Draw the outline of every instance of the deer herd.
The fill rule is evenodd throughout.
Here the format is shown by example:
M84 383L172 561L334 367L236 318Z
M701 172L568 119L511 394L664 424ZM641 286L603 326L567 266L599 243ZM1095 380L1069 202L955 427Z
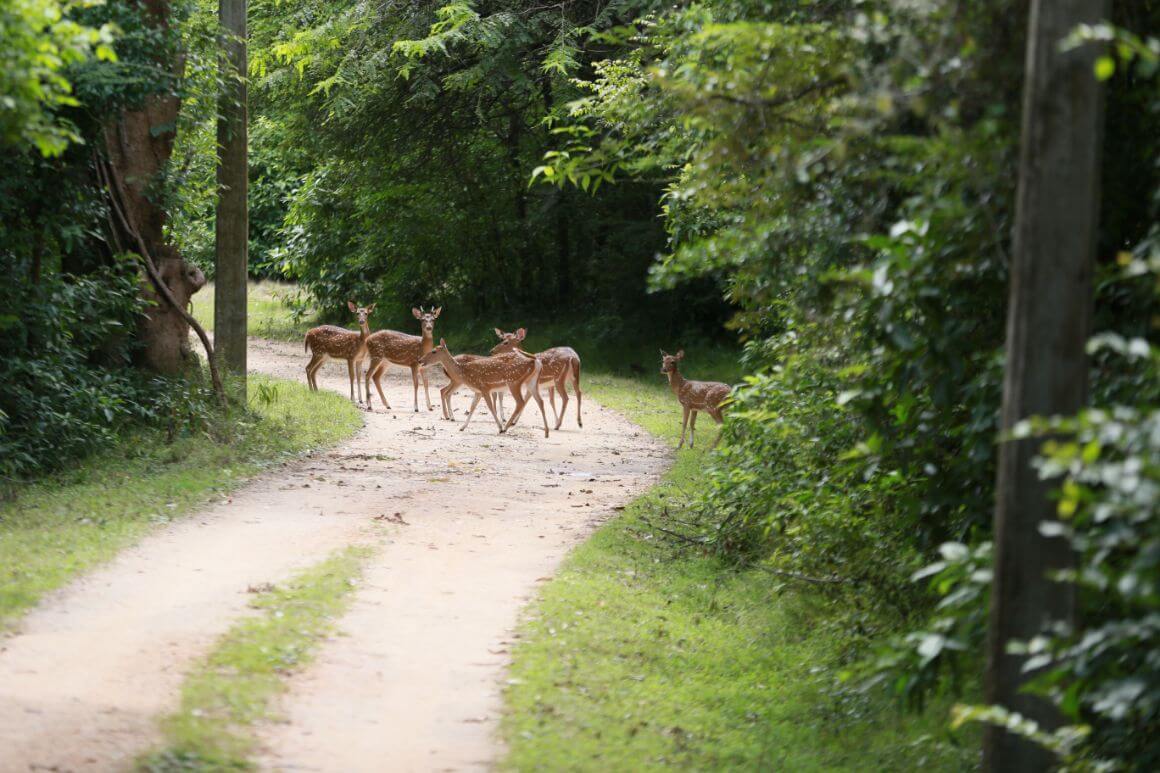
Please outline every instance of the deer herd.
M420 326L420 336L386 329L370 333L368 319L376 304L364 308L348 300L348 308L358 321L357 332L329 324L313 328L305 334L305 350L312 355L305 372L310 389L318 391L317 372L328 359L343 360L347 363L351 402L364 403L367 411L373 411L371 389L372 381L385 409L391 410L380 381L392 363L412 370L414 412L419 412L419 384L421 380L428 411L433 411L426 369L440 364L449 381L440 391L442 414L445 420L457 421L449 399L463 385L473 391L473 399L461 431L466 429L480 402L484 402L502 434L516 423L530 400L539 407L545 437L549 437L549 426L539 386L547 386L556 431L561 428L570 399L566 384L571 383L575 396L577 426L582 427L581 359L574 349L563 345L532 354L520 348L526 336L525 327L509 333L495 328L499 341L487 355L452 354L444 340L434 343L434 327L443 307L411 309ZM730 387L724 383L687 380L680 374L678 364L684 357L683 349L672 355L663 352L661 369L684 412L679 448L684 445L686 428L693 448L697 412L706 412L720 425L724 402L730 395ZM503 391L509 392L516 403L508 420L503 419ZM561 407L557 412L555 395L560 395Z

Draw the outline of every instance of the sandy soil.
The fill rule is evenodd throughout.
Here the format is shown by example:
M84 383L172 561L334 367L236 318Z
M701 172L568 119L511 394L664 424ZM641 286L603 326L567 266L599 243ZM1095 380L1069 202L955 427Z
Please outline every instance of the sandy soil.
M156 718L176 706L183 673L237 617L247 613L248 589L265 582L277 583L344 544L382 541L336 637L324 644L316 664L293 677L281 720L261 729L263 769L294 771L458 770L487 767L502 752L495 734L511 631L523 606L571 546L652 482L666 465L669 452L626 419L585 399L585 428L577 431L573 414L545 441L534 405L510 434L498 436L489 416L478 416L466 433L430 412L412 413L410 374L395 368L386 384L394 411L367 414L367 425L350 442L267 475L205 511L159 531L112 562L46 599L0 647L0 771L117 771L158 740ZM301 380L305 361L299 345L252 341L251 369ZM323 386L347 394L346 366L329 364L319 376ZM469 398L465 390L454 403L463 412Z

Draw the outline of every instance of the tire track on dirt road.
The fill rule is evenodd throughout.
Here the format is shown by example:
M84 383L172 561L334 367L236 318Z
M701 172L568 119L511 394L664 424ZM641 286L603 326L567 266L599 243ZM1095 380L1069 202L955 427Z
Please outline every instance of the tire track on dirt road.
M323 644L316 663L294 677L284 706L285 720L262 728L262 767L277 770L357 771L463 769L489 766L501 751L495 734L510 632L538 580L550 574L568 549L622 505L652 484L666 466L670 452L629 421L586 400L585 427L554 432L546 441L531 417L502 437L479 418L466 432L426 411L412 413L410 375L396 369L386 383L395 411L368 414L366 427L344 444L261 476L232 496L151 535L109 563L46 598L0 646L0 770L121 770L160 739L155 720L176 707L183 674L247 608L249 587L282 580L348 543L383 539L383 524L395 520L339 625L342 634ZM305 361L298 345L251 340L251 370L301 380ZM346 367L330 365L321 376L321 386L347 393Z

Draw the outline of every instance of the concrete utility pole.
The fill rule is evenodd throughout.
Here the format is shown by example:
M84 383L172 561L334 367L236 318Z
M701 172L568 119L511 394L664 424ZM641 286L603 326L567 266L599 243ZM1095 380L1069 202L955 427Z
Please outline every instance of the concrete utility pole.
M1026 417L1076 414L1087 398L1086 340L1089 336L1098 209L1103 106L1102 89L1092 70L1097 53L1092 45L1061 53L1059 44L1077 25L1106 19L1108 0L1032 0L1027 44L1019 174L1007 331L1007 353L1001 423L1004 432ZM1068 543L1039 535L1039 523L1055 518L1055 506L1048 496L1049 488L1030 465L1040 443L1037 439L1004 441L1000 449L994 529L996 549L985 684L987 702L1006 707L1053 729L1061 720L1051 703L1020 692L1030 677L1021 670L1025 657L1006 654L1008 641L1029 640L1050 620L1075 621L1075 599L1072 586L1049 580L1049 572L1075 565ZM1052 754L999 728L990 727L984 735L984 766L987 771L1031 773L1052 768Z
M218 0L222 36L221 64L225 83L219 98L217 136L218 158L217 175L218 191L215 238L215 346L226 369L244 382L246 372L248 241L247 69L247 0Z

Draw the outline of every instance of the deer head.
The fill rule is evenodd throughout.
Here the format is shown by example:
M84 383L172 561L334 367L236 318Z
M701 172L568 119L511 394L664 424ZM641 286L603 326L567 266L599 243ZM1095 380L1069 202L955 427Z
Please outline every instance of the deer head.
M417 308L412 307L412 313L415 318L420 321L421 329L424 336L430 336L433 332L435 320L441 313L441 307L432 308L434 309L425 312L421 306Z
M682 348L675 355L671 355L660 349L662 360L660 372L663 374L678 373L678 364L684 357L684 352Z
M376 304L372 304L368 307L360 307L352 301L348 300L348 308L350 312L356 315L360 328L366 328L369 315L374 311Z
M526 328L522 327L513 332L505 332L498 328L494 328L494 332L501 341L489 351L493 355L517 349L524 340L526 336Z
M419 360L419 365L425 367L452 359L444 339L441 338L439 344Z

